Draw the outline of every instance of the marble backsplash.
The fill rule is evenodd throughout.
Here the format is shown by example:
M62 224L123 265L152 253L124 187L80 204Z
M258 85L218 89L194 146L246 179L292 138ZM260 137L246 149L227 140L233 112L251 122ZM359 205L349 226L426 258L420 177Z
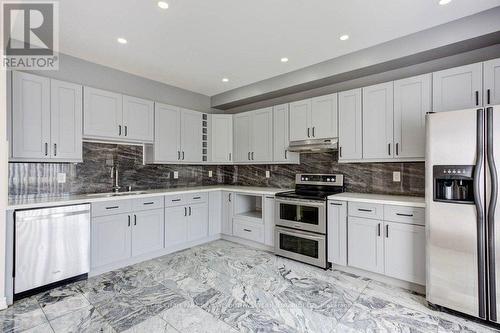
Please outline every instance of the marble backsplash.
M9 195L48 196L89 193L110 192L112 187L111 166L116 165L119 171L119 185L124 187L131 186L135 190L221 184L292 188L296 173L343 173L345 177L346 191L357 192L424 196L424 163L360 163L338 164L336 153L326 153L302 154L300 165L240 165L236 166L204 165L142 165L142 147L138 146L95 143L84 142L83 147L83 163L74 164L60 163L9 163ZM401 171L401 182L392 182L392 171ZM58 183L57 177L59 173L66 173L66 183ZM271 171L271 178L265 178L265 170ZM179 179L173 179L173 171L179 172ZM214 173L212 178L207 177L210 169Z

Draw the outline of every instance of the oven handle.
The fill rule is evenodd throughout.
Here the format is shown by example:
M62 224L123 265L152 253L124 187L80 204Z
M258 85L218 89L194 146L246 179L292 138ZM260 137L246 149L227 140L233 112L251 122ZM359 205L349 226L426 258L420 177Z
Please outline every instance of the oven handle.
M277 203L292 204L296 203L300 204L304 206L319 207L324 207L326 206L326 202L314 202L305 200L297 199L292 199L290 200L286 199L275 199L276 204Z
M307 232L296 231L294 230L292 231L288 229L277 227L276 228L276 232L293 236L300 236L300 237L309 239L313 240L317 240L322 241L320 240L325 240L325 236L314 236Z

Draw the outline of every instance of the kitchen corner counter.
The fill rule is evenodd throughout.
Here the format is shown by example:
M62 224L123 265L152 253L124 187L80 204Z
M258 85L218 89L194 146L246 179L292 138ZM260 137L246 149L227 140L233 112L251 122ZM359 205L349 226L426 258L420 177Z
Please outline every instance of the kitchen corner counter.
M138 194L123 195L117 196L110 196L105 193L101 194L84 194L56 196L42 196L38 197L26 196L9 196L8 206L7 210L29 209L78 204L108 201L142 198L169 195L206 192L215 191L228 191L242 193L247 193L273 196L277 193L289 190L290 189L245 186L223 185L213 185L211 186L200 186L176 188L145 190L140 190Z
M355 202L376 203L374 204L396 205L401 206L420 207L425 208L425 198L423 197L406 196L396 195L368 194L370 193L351 193L346 192L328 196L328 200L334 200Z

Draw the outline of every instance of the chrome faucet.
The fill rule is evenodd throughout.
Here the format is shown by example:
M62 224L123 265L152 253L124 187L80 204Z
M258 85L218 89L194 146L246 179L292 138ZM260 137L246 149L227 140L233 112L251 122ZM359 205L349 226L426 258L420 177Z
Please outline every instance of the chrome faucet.
M112 188L112 191L116 193L117 191L118 193L121 188L121 186L119 186L119 172L117 167L115 166L114 165L111 169L111 176L112 180L114 175L114 184Z

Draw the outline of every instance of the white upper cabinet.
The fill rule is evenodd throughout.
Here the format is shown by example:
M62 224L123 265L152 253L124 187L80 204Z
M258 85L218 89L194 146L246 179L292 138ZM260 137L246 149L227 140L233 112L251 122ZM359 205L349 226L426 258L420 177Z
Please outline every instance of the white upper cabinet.
M181 162L187 162L200 163L202 160L202 113L200 112L183 109L181 112Z
M49 146L50 144L50 79L20 72L13 72L12 84L13 88L12 95L12 158L28 159L30 158L41 159L46 159L50 158Z
M250 139L251 131L251 112L245 112L234 116L233 136L234 140L234 158L235 162L251 162L251 137Z
M274 143L273 152L273 161L278 162L283 162L298 163L299 159L299 153L292 153L288 151L289 143L289 104L281 104L283 105L273 106L273 145Z
M337 93L290 103L290 141L331 138L338 136L337 129Z
M358 160L362 158L362 89L355 89L348 91L338 93L339 135L339 160Z
M251 139L251 158L252 162L271 162L273 159L273 124L272 107L262 109L251 112L252 116Z
M482 105L482 71L483 63L477 63L453 68L433 73L433 111L436 112L458 110L476 107Z
M211 139L211 162L227 163L232 162L233 158L233 115L213 114L211 117L211 129L210 133Z
M310 138L311 136L309 124L310 124L311 103L311 99L304 100L290 103L290 134L289 132L290 141L306 140Z
M124 134L122 111L122 95L117 93L107 91L84 86L84 121L83 136L87 138L108 139L120 139Z
M498 59L491 60L483 63L484 67L484 105L496 105L500 104L500 58Z
M394 81L394 148L395 158L424 158L425 154L425 114L431 111L431 74L422 75L401 80Z
M363 159L385 159L394 157L393 132L393 82L388 82L363 88Z
M25 73L13 72L12 91L12 145L11 160L30 161L77 162L82 161L82 86L71 83L54 80Z
M337 118L338 113L337 108L338 105L337 100L337 93L313 98L311 104L311 115L310 119L311 135L313 139L322 139L338 137L338 127Z
M123 135L127 140L145 142L153 142L154 126L154 103L151 101L129 96L123 95Z
M154 163L179 161L181 157L180 139L180 134L181 112L179 107L177 107L159 103L155 103L155 110L154 115L155 119L154 152Z
M55 80L51 80L51 155L52 159L67 161L82 161L82 156L82 86L76 84Z

